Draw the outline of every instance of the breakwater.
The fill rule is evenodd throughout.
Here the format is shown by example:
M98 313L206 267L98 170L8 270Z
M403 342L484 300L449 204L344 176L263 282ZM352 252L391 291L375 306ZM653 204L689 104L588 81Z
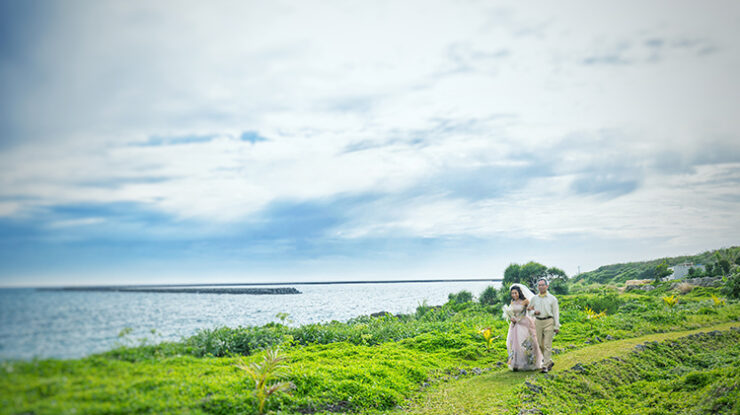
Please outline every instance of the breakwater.
M37 290L48 291L82 291L105 292L121 292L144 293L182 293L205 294L235 294L258 295L280 295L301 294L301 292L295 288L291 287L259 288L229 287L147 287L125 286L88 286L86 287L69 287L47 288L40 288Z
M499 288L501 283L477 282L456 282L296 285L285 282L274 286L188 286L113 284L100 291L68 290L42 290L35 288L0 289L0 359L63 358L75 358L116 348L122 340L119 334L123 329L132 328L129 339L147 338L151 342L176 341L193 335L202 329L214 329L219 327L258 326L282 320L276 315L287 313L292 326L347 320L362 315L369 315L382 310L392 314L413 313L420 304L437 305L447 303L449 294L465 290L477 295L490 285ZM110 286L125 288L277 288L294 287L301 291L300 295L238 295L191 293L174 294L170 291L144 292L116 292ZM70 288L75 286L57 285Z

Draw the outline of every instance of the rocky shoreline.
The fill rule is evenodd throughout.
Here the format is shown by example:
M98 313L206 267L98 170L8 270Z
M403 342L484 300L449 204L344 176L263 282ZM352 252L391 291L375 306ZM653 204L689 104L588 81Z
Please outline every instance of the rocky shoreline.
M205 287L130 287L100 286L98 287L70 287L48 288L41 288L38 290L47 291L85 291L108 292L158 293L181 293L204 294L235 294L258 295L280 295L301 294L301 292L295 288L291 287L261 288L246 288L238 287L234 288L226 287L215 287L217 288Z

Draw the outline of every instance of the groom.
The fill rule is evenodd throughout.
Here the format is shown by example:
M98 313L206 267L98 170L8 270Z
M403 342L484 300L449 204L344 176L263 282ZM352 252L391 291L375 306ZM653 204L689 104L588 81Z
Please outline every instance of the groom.
M537 283L538 294L531 299L529 309L534 310L536 335L541 350L543 355L543 364L542 373L546 373L551 370L554 364L552 360L552 343L554 335L558 333L560 328L559 317L559 308L557 299L552 294L548 293L548 284L546 279L540 278Z

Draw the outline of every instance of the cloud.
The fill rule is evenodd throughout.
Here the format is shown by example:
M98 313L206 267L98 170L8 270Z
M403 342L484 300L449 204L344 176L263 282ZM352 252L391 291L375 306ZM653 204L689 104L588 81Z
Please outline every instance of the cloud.
M246 141L251 143L254 144L258 142L260 142L269 141L264 137L260 136L256 131L246 131L241 134L240 138L242 141Z
M2 87L0 125L0 215L3 239L18 241L23 228L52 256L73 253L69 240L83 247L87 259L94 252L93 241L105 240L111 257L133 240L153 251L160 242L163 257L211 257L242 266L236 258L300 261L365 258L364 250L411 260L430 245L434 256L446 248L477 253L474 245L563 238L596 238L602 241L634 240L648 234L664 242L695 246L690 237L699 232L706 241L727 241L723 230L737 228L737 166L740 161L738 106L739 86L732 71L740 61L736 45L738 8L732 2L698 6L688 3L627 3L569 8L548 4L495 6L474 2L332 4L312 2L214 5L134 2L52 3L47 8L3 4L0 80ZM131 257L146 263L146 254L137 250ZM27 242L27 258L32 258L33 242Z
M581 177L577 179L572 183L572 187L577 193L584 194L602 194L611 197L615 197L630 193L634 191L638 188L639 184L636 180L626 180L613 174L601 174L596 176L586 177Z
M199 143L203 143L208 142L216 138L216 135L212 135L198 136L196 135L194 136L166 137L157 136L151 137L145 142L137 145L142 146L154 146L173 145L177 145Z

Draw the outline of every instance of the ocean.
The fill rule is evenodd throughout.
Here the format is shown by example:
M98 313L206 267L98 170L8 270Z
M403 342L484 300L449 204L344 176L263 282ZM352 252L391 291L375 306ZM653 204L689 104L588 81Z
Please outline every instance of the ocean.
M0 289L0 359L77 358L111 349L123 344L153 343L169 340L177 340L195 334L199 329L261 325L271 322L281 322L292 326L333 321L345 321L354 317L382 311L393 313L412 313L420 304L439 305L447 302L448 294L466 290L477 296L489 285L500 286L499 282L424 282L402 283L290 285L298 289L302 294L282 295L269 295L126 292L104 291L45 291L28 288ZM124 337L118 337L123 330L130 332Z

